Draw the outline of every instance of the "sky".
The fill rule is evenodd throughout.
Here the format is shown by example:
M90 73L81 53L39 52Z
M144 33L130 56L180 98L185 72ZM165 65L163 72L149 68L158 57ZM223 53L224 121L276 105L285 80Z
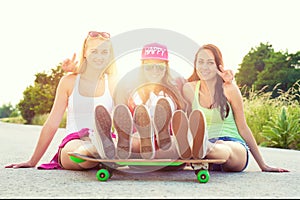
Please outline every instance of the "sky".
M150 29L171 31L172 35L183 35L185 39L177 41L180 45L186 41L198 44L212 43L219 47L223 54L225 69L232 69L236 72L244 56L253 48L257 47L261 43L270 43L276 51L287 51L292 54L300 50L300 30L299 23L300 15L299 10L300 0L150 0L42 0L0 0L0 20L1 24L0 41L1 68L0 79L0 106L9 103L16 105L23 97L23 92L28 86L33 85L36 73L44 72L48 73L66 58L71 58L74 53L80 54L83 41L89 30L104 31L109 32L111 36L121 38L127 33L131 33L131 39L135 37L136 30ZM128 70L127 66L136 66L140 61L138 49L119 57L116 64L122 73ZM178 72L182 72L183 76L188 76L192 65L174 52L170 51L170 66L190 66L178 68ZM189 53L193 56L196 52L192 49ZM124 40L123 44L127 44L128 40Z

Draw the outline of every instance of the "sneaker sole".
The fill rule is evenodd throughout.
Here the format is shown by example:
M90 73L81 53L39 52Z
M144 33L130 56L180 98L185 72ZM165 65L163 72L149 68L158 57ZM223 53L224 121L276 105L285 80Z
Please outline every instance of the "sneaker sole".
M156 105L154 113L154 126L156 131L157 137L158 147L163 150L168 150L171 146L171 137L169 131L169 127L172 115L171 107L169 103L166 99L159 99Z
M115 108L113 118L113 123L118 135L117 150L117 154L118 158L122 159L126 159L130 157L131 153L131 137L133 129L133 123L131 114L127 106L126 105L122 105L120 104Z
M203 153L203 142L205 131L205 118L203 114L200 110L193 110L189 118L189 126L191 133L193 137L193 146L192 151L194 160L195 159L200 159L204 156Z
M172 123L172 130L175 137L175 142L177 149L177 151L181 159L190 159L192 156L192 154L190 146L188 140L188 120L185 113L181 110L176 110L173 115L171 125Z
M96 138L99 145L97 146L96 147L100 156L103 157L107 158L112 159L115 157L115 150L114 143L111 136L111 132L112 122L111 117L109 113L104 106L100 105L95 108L95 121L97 133L95 133ZM100 138L98 137L96 136L100 136Z
M151 122L149 114L145 106L143 105L138 105L135 110L133 118L134 123L137 130L140 136L140 153L142 158L146 159L150 159L154 158L154 144L153 140L154 140L151 126Z

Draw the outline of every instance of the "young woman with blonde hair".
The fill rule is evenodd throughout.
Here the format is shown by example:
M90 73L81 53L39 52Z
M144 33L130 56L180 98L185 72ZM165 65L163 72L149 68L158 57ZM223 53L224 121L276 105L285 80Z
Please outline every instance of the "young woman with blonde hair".
M113 139L111 135L111 119L110 115L114 105L112 97L113 92L117 75L112 44L110 40L110 34L105 32L90 31L84 41L79 65L75 73L71 73L62 77L58 85L54 102L52 109L41 131L39 139L33 154L28 161L22 163L6 165L6 168L35 167L43 156L51 142L57 130L66 110L67 112L67 121L66 128L67 136L64 138L51 162L40 165L38 169L66 169L77 170L88 169L96 166L96 163L87 162L77 163L71 161L67 153L70 152L75 152L87 155L99 155L102 157L112 158L115 154ZM76 66L77 62L75 62L76 53L71 60L68 59L63 62L63 67L72 67Z

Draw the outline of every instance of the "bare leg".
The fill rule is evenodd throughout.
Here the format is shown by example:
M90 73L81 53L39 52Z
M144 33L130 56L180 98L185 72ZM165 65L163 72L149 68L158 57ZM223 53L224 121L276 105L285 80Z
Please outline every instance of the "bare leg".
M64 169L73 170L80 170L89 169L94 167L97 166L98 163L86 161L81 163L76 163L71 160L70 159L68 153L69 152L73 152L78 153L89 156L93 156L92 153L93 151L96 152L96 150L94 146L88 141L78 140L80 139L76 139L68 142L61 150L59 158L62 166Z
M223 163L219 163L219 164L223 164L223 170L226 171L233 171L237 172L242 171L247 161L247 153L245 147L241 144L237 142L229 141L225 141L219 140L215 143L209 143L209 150L207 156L206 154L206 158L211 159L224 159L227 161Z

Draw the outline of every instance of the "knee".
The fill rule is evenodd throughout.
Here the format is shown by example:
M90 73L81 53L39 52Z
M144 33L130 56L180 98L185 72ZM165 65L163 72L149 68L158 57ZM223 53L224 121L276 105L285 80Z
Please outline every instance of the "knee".
M232 155L232 149L223 141L216 141L216 142L212 144L207 155L208 158L218 158L223 159L227 161L229 160Z

